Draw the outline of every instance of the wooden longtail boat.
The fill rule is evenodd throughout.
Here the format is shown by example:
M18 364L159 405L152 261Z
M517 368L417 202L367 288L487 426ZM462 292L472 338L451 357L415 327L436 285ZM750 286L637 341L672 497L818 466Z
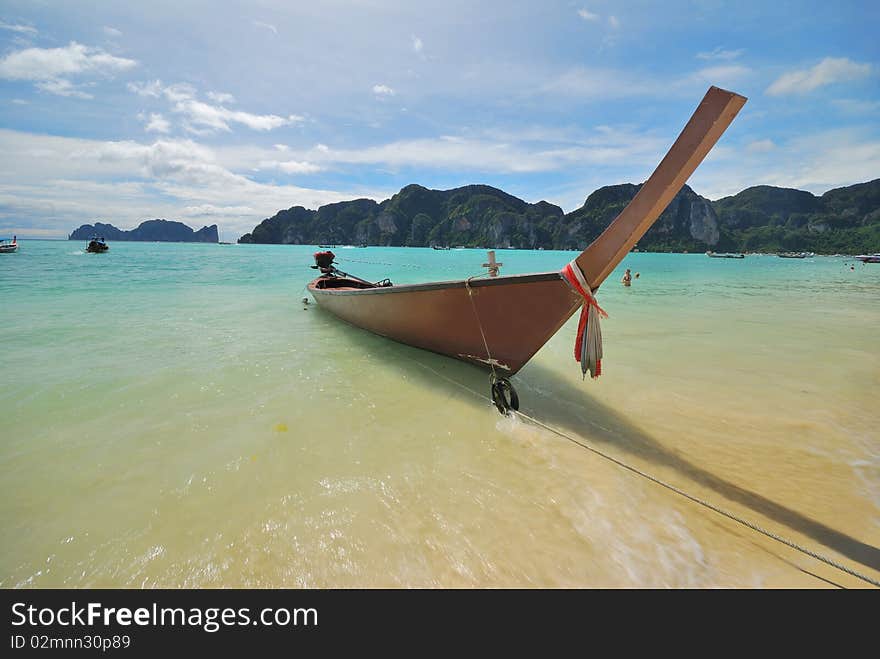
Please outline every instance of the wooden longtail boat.
M594 378L601 372L601 342L596 357L595 340L599 327L594 292L662 213L747 101L743 96L711 86L680 135L646 183L618 216L564 271L393 286L388 280L374 284L336 270L331 251L315 254L320 276L308 284L308 289L319 306L350 323L393 340L491 368L494 398L501 411L511 407L510 393L499 403L500 389L513 390L504 376L515 375L579 308L583 307L575 355Z

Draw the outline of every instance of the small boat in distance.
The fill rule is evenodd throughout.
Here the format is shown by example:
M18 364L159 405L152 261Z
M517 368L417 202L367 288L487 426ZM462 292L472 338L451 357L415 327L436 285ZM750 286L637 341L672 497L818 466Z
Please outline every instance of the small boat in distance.
M880 253L876 253L868 255L858 255L853 257L865 263L880 263Z
M17 237L13 236L12 240L6 239L0 239L0 253L13 253L18 250Z
M604 315L593 295L658 218L746 103L746 97L712 86L668 152L631 201L589 246L559 271L501 276L490 252L488 277L396 285L386 279L372 283L336 270L333 252L317 252L314 267L320 275L307 285L308 291L322 309L353 325L393 340L491 369L491 398L500 412L506 414L520 404L507 377L516 374L579 308L581 313L574 353L583 373L596 377L601 373L602 348L598 317Z
M717 258L740 259L744 259L745 255L741 253L737 254L729 253L716 253L712 251L707 251L706 255L712 258Z
M432 245L432 249L437 250L450 250L451 248L447 246L442 246Z
M801 259L805 258L811 254L804 252L781 252L776 255L781 258L794 258Z
M109 250L109 246L105 242L103 237L100 238L94 237L88 244L86 248L86 252L95 253L103 253Z

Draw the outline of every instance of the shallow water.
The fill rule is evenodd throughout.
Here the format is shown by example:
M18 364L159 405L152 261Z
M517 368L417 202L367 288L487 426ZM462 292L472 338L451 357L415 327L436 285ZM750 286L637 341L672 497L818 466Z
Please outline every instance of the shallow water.
M549 587L862 587L867 584L694 503L527 420L502 418L481 395L488 393L487 374L474 367L373 336L302 302L314 247L284 246L113 243L107 255L84 254L80 242L25 241L17 254L0 256L0 294L5 303L0 335L4 358L0 397L5 416L0 435L1 587L240 587L502 586ZM514 379L525 412L591 447L874 579L880 578L880 439L876 401L880 386L880 267L841 257L710 259L702 255L631 254L603 287L605 355L603 377L583 382L571 352L576 320L570 321ZM374 281L388 276L397 283L463 278L480 272L484 250L336 249L342 269ZM503 274L557 270L576 255L572 252L499 250ZM625 266L642 275L628 289L617 284Z

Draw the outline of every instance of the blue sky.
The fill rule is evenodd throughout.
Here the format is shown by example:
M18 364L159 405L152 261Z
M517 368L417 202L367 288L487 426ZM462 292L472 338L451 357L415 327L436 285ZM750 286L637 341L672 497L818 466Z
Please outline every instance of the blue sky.
M880 2L564 1L464 1L182 2L69 2L0 0L0 235L62 238L79 224L106 221L124 229L156 217L179 220L195 228L218 223L222 238L233 240L279 209L363 197L383 200L410 182L441 189L472 183L491 184L529 201L547 200L573 211L599 186L647 179L711 84L747 95L749 102L688 184L712 200L758 184L794 187L815 193L880 177Z

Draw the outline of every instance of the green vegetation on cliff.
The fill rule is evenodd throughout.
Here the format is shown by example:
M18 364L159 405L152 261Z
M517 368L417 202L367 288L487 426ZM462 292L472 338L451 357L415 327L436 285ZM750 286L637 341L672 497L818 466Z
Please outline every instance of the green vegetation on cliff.
M530 204L490 186L474 185L443 191L410 184L381 204L365 199L326 205L315 211L297 207L281 211L259 225L251 232L238 240L243 243L301 244L360 244L402 246L456 245L536 248L550 243L552 227L564 216L562 209L546 202Z
M713 202L723 235L728 243L725 248L743 251L811 251L818 253L855 253L880 251L880 178L869 182L831 190L819 197L804 191L766 186L758 186L746 189L736 195Z
M638 192L640 185L625 184L602 187L591 194L581 208L566 214L559 207L544 201L531 204L490 186L471 185L449 190L433 190L411 184L381 204L367 198L330 204L311 211L300 206L280 211L238 240L242 243L303 244L359 244L401 246L461 245L475 247L515 248L582 249L601 233ZM870 182L832 190L819 197L804 191L759 185L712 203L685 185L637 246L644 251L812 251L818 253L880 252L880 178Z

